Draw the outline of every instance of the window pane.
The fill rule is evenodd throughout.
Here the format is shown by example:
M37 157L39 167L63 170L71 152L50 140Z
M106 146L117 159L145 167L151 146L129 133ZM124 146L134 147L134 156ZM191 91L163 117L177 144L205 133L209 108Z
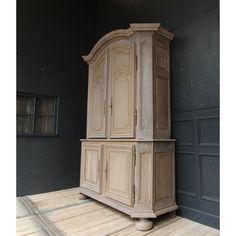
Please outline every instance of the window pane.
M36 123L35 132L38 134L54 134L55 127L54 129L54 123L55 117L50 117L38 116L36 119Z
M33 132L33 128L34 116L30 115L17 115L17 133L20 134L32 134Z
M43 98L39 97L38 99L37 97L37 108L36 110L37 114L46 115L54 115L55 109L55 98Z
M17 114L21 113L25 113L32 114L34 113L34 97L32 96L26 96L18 95L17 98Z

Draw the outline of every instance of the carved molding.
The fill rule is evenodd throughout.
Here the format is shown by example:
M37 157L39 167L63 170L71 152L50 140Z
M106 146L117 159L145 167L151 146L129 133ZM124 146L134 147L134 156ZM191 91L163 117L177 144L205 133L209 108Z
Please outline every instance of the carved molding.
M173 40L174 34L160 27L160 23L138 23L136 24L130 24L130 28L126 29L120 29L112 31L103 36L95 45L89 54L83 57L84 60L89 63L95 55L99 49L110 43L115 40L120 39L126 39L130 37L136 33L136 32L143 31L150 31L157 32L161 35L169 39L169 40Z

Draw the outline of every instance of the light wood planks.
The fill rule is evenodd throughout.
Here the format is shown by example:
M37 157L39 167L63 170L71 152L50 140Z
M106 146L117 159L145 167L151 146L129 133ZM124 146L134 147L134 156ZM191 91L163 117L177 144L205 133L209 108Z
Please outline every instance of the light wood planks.
M18 218L30 215L31 214L25 205L21 198L17 198L16 201L16 208L17 206L16 213L17 213L16 217Z
M79 193L78 188L74 188L67 191L64 190L48 193L43 194L35 195L28 196L29 199L36 205L39 210L44 212L57 209L58 208L62 208L66 206L70 206L75 205L82 204L86 202L85 200L79 200Z
M16 226L17 230L16 234L17 236L30 235L39 235L44 236L48 235L44 228L43 227L40 223L36 215L31 215L29 216L22 217L17 219Z
M155 220L153 229L145 232L137 231L134 225L135 220L124 214L116 210L91 199L83 200L78 199L79 192L77 188L42 194L27 196L27 198L17 198L17 222L16 220L17 230L16 235L19 236L27 235L34 236L44 236L48 235L63 236L126 236L141 236L145 235L152 236L190 236L215 236L219 235L219 231L210 227L189 220L178 216L174 218L169 217L168 215L160 216ZM28 198L33 203L26 206Z

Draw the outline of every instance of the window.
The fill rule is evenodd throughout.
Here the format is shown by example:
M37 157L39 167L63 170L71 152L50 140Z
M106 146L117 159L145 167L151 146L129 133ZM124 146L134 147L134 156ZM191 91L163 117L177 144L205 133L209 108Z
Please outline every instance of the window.
M58 97L49 96L33 95L17 93L17 135L30 136L55 136L57 133L57 115L58 101Z

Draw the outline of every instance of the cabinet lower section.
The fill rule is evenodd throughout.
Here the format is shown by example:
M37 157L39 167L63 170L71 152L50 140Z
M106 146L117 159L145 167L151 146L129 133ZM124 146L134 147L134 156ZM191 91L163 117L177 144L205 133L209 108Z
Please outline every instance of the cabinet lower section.
M100 141L82 140L80 192L83 194L104 203L129 215L133 218L154 218L160 215L177 209L178 208L175 202L175 141L171 140L161 141L118 141Z

